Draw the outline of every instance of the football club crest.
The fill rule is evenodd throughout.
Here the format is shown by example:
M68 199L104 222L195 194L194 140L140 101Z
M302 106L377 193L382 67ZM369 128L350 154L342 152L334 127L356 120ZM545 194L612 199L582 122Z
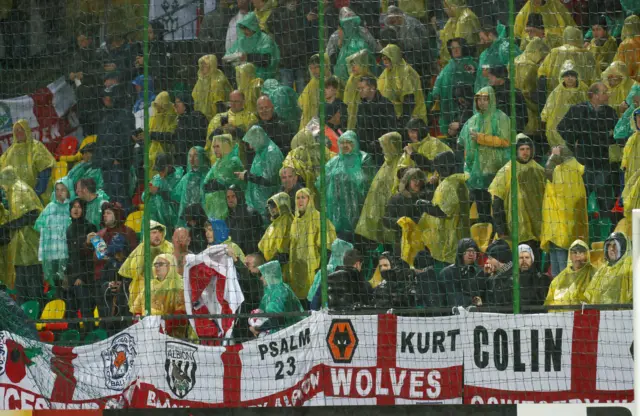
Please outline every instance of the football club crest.
M123 391L131 381L134 375L134 370L135 360L137 355L135 341L133 337L126 332L115 337L111 343L111 347L101 353L104 366L104 372L106 387L112 390Z
M166 359L165 364L166 380L169 387L175 396L181 399L187 396L194 386L196 382L196 374L197 364L195 358L195 354L197 347L184 343L172 341L166 341Z

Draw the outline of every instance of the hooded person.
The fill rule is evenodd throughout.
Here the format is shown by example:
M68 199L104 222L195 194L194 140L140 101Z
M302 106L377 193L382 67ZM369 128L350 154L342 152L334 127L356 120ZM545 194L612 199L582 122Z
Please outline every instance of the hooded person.
M337 266L333 272L327 276L327 305L330 310L343 312L357 310L368 306L371 302L370 296L371 290L371 286L365 279L363 273L363 268L364 258L358 250L352 249L343 254L343 265Z
M243 171L237 176L247 182L246 190L247 200L247 205L259 213L266 219L267 215L267 201L269 197L278 191L280 179L279 174L284 158L280 150L267 135L261 127L257 126L252 126L242 139L255 153L251 167L249 172Z
M263 80L276 77L276 71L280 57L279 49L275 41L266 33L260 28L258 18L254 12L250 12L237 23L238 34L238 38L232 46L227 51L223 59L230 59L239 54L241 55L240 60L252 63L256 66L256 76Z
M205 115L207 120L211 120L217 113L223 111L224 105L227 101L232 88L227 78L224 74L218 67L217 57L213 54L200 57L198 61L198 79L192 91L192 96L194 103L194 110L198 111Z
M260 279L264 286L264 293L259 306L259 313L282 314L289 312L303 312L304 310L298 298L292 289L287 283L283 282L283 276L280 263L276 261L271 261L258 267L260 274ZM259 326L251 325L252 321L250 317L250 330L257 336L262 333L271 334L290 326L303 319L303 316L286 316L279 318L272 317L267 319Z
M451 58L447 47L449 39L458 38L464 38L470 47L475 47L479 42L480 21L470 8L467 8L467 0L444 0L443 4L445 11L448 16L448 19L444 27L440 32L440 39L441 43L440 54L440 59L442 66L445 66Z
M518 246L519 262L519 282L521 290L520 293L520 303L523 305L534 306L538 306L542 304L548 292L549 285L551 280L547 275L539 272L534 265L535 257L533 249L527 244L521 244Z
M614 130L614 139L620 143L620 141L626 141L637 131L636 122L631 120L635 118L634 112L640 105L640 84L635 82L625 100L627 108L618 121ZM624 103L620 105L624 108Z
M596 272L596 268L590 263L590 253L589 248L584 241L577 239L571 245L569 249L566 261L567 265L551 282L544 304L548 306L555 305L578 305L582 303L585 289L587 288Z
M311 120L319 114L319 83L321 58L319 54L314 54L309 61L309 65L310 80L305 87L298 99L298 104L302 112L302 113L298 130L303 130ZM331 77L331 63L328 55L324 54L323 58L324 62L324 75L325 81Z
M587 94L588 86L584 83L576 70L574 62L570 60L566 60L563 64L559 74L559 83L554 89L548 97L545 105L541 113L541 120L545 123L547 140L551 147L564 144L564 140L557 131L557 127L569 110L572 105L581 103L587 100Z
M469 237L470 229L469 217L470 205L469 191L466 185L466 175L462 173L455 173L455 155L451 152L441 152L434 158L434 170L439 178L439 183L434 193L431 201L425 200L420 200L416 202L419 211L427 215L424 222L423 242L430 252L432 257L438 262L451 264L455 263L458 242L463 238Z
M627 66L624 62L613 61L602 74L602 81L608 87L609 101L610 105L617 111L618 116L622 115L627 108L626 99L635 83L634 80L629 77Z
M274 110L279 119L283 121L292 132L298 129L301 115L301 110L298 104L298 94L290 87L283 85L274 79L268 79L264 81L261 93L268 96L272 103L274 108ZM286 140L290 140L288 136Z
M192 204L200 204L203 200L204 195L202 188L204 179L209 170L210 166L203 147L199 146L195 146L190 149L188 155L186 173L182 176L177 184L171 189L171 198L179 204L177 214L177 226L185 226L185 211L188 206Z
M152 179L150 183L149 190L150 194L147 200L144 192L142 197L149 206L149 211L150 219L166 225L169 234L173 234L173 231L177 224L178 220L177 204L171 198L171 192L175 190L184 174L183 168L179 166L174 167L171 155L164 153L159 153L156 157L155 164L155 168L158 172Z
M267 205L271 218L271 222L258 244L258 248L268 262L276 258L282 264L288 265L285 269L285 275L289 276L288 268L291 237L290 233L291 227L294 217L290 204L290 198L286 192L280 192L273 196L267 201Z
M237 156L234 150L235 144L231 135L225 134L212 137L213 151L217 159L207 174L203 182L203 206L208 216L223 219L227 218L228 212L225 191L230 185L236 185L244 189L244 183L235 176L233 172L238 172L243 170L243 164Z
M75 188L75 184L81 179L86 178L91 178L95 181L97 189L102 189L104 185L104 182L101 169L95 166L91 161L95 152L95 142L88 143L80 148L79 152L82 158L79 162L74 165L72 169L68 171L67 176Z
M136 298L143 292L144 284L144 263L145 255L144 242L141 242L130 254L126 259L118 271L119 275L130 280L128 298L128 303L130 310ZM166 227L158 222L151 220L149 224L150 226L150 257L155 258L160 254L168 254L173 255L173 247L172 243L166 240Z
M200 202L194 203L187 206L184 211L184 220L189 232L190 242L188 249L193 253L200 253L206 249L208 245L208 242L206 236L205 225L209 220Z
M133 106L132 111L135 118L135 129L144 129L144 109L145 105L144 92L144 75L139 75L131 82L136 91L136 99ZM148 96L148 114L150 118L154 113L154 108L152 104L156 96L154 89L154 85L153 78L150 76L147 82Z
M456 120L455 117L458 111L458 104L455 100L453 94L454 87L461 82L465 84L473 84L478 66L471 49L464 38L453 38L448 40L447 45L447 49L451 58L446 65L438 75L433 88L429 94L427 100L427 105L430 109L437 99L440 104L440 108L439 127L441 132L447 132L450 123Z
M527 136L520 133L517 137L516 148L517 155L516 166L516 172L518 184L518 241L524 243L540 241L542 222L542 209L546 179L544 168L533 159L535 151L533 141ZM492 197L492 207L495 229L500 238L507 238L510 234L510 225L514 222L511 201L511 160L498 171L488 190Z
M475 94L474 103L474 115L464 125L459 135L458 142L465 149L465 158L464 171L470 176L466 183L470 191L472 200L476 202L480 221L481 223L491 222L490 199L487 190L497 173L509 160L510 150L510 118L496 107L495 93L492 87L485 87Z
M245 100L245 110L251 113L256 113L256 103L261 94L261 90L264 82L264 80L256 77L256 66L251 63L244 63L235 67L236 79L238 90L244 94Z
M402 152L402 136L396 132L392 132L386 134L378 139L384 155L385 161L374 177L370 187L369 187L359 219L355 229L355 233L368 239L380 243L394 243L396 235L395 230L390 230L385 228L382 220L384 216L387 204L393 194L392 192L398 164L400 160Z
M640 81L640 17L636 15L631 15L625 19L621 35L622 39L622 43L618 47L617 52L613 60L623 62L627 65L629 72L629 76L636 81Z
M566 146L560 146L559 150L554 149L545 169L547 179L542 207L542 218L541 249L550 253L552 277L558 275L564 268L566 257L573 241L588 236L587 196L583 178L584 168L573 156Z
M170 315L178 313L184 313L184 285L182 276L177 272L176 259L172 254L160 254L153 259L153 277L150 283L151 293L150 297L151 301L151 315ZM138 315L145 315L145 293L144 288L134 301L131 313Z
M320 221L320 212L316 209L311 191L307 188L303 188L296 193L296 213L291 225L290 236L289 262L290 268L290 285L299 299L305 299L312 284L316 272L320 266L320 252L321 248L320 241L321 230ZM331 221L327 220L326 225L326 242L329 246L337 238L335 229Z
M633 111L630 124L633 133L624 146L621 164L621 168L624 172L624 180L625 189L632 184L631 180L640 169L640 108Z
M564 29L563 36L563 45L552 49L549 54L544 60L538 70L538 88L544 91L553 91L560 82L560 74L564 62L571 60L574 64L574 69L579 75L579 79L585 82L586 85L590 85L600 78L601 70L597 67L595 57L592 52L583 48L583 36L581 30L573 26L569 26Z
M562 36L563 32L566 27L572 27L576 25L574 20L567 8L560 0L528 0L516 15L514 29L514 37L523 39L526 34L525 29L528 22L529 15L533 13L541 15L542 17L545 33L549 33L558 36Z
M20 119L13 124L13 136L11 145L0 157L0 170L10 166L14 168L15 173L19 179L35 190L37 195L40 196L47 190L53 167L56 163L55 159L47 149L43 143L33 138L31 129L27 120Z
M562 32L552 31L545 30L544 19L542 15L538 13L530 13L527 18L525 25L525 31L520 43L520 47L523 51L533 39L541 39L548 47L550 49L557 47L562 46ZM505 33L505 38L509 35Z
M360 151L358 139L354 131L346 131L338 140L340 151L338 156L328 161L325 167L326 173L326 210L328 218L335 227L336 233L348 235L354 233L372 176L372 169L373 163L369 154ZM320 190L319 178L314 185Z
M515 70L515 88L520 90L524 96L527 108L527 124L524 130L524 134L537 134L541 127L539 104L537 100L537 75L538 67L548 54L550 50L543 40L539 38L533 38L527 45L523 53L514 59Z
M12 259L15 269L15 287L17 300L20 304L32 300L42 301L43 292L42 269L38 259L39 243L39 235L33 226L43 209L42 204L35 192L27 183L20 179L14 167L9 165L0 170L0 187L4 190L6 199L8 203L8 215L5 222L0 227L0 245L7 245L8 257Z
M364 51L372 54L377 51L372 49L367 41L363 36L361 32L361 18L355 14L352 10L347 7L342 7L339 13L339 24L343 34L341 45L334 69L334 73L342 82L346 82L349 77L349 71L347 61L348 57L358 52Z
M42 262L45 280L49 283L51 289L60 285L65 278L66 267L69 257L66 236L66 231L71 222L69 202L75 199L75 194L71 180L66 176L55 182L50 202L40 214L34 225L34 229L40 234L40 241L38 253L38 260Z
M244 264L245 257L244 253L240 247L234 242L230 236L230 231L225 221L214 218L209 218L208 222L205 225L205 230L206 236L209 246L223 244L227 246L234 259L234 263L240 262Z
M395 6L388 6L387 15L381 20L386 28L390 28L395 31L400 45L411 63L415 65L422 64L420 57L437 59L437 47L433 52L429 47L432 43L427 28L417 19L406 13L401 7ZM420 65L421 68L429 69L429 65ZM425 14L427 9L422 9ZM423 75L431 75L428 72ZM432 52L434 55L429 56Z
M264 229L262 219L259 213L247 205L245 198L245 194L237 185L233 185L226 190L226 197L228 209L228 215L225 222L230 230L231 239L238 244L245 253L254 253L258 251L258 243Z
M164 91L157 95L153 102L154 114L150 119L149 124L149 129L151 137L151 144L149 148L149 160L153 162L151 168L153 176L159 172L155 166L155 162L159 153L172 153L174 149L172 143L166 143L160 139L165 137L156 134L159 133L174 133L177 127L177 114L172 103L168 92Z
M348 118L347 125L347 129L355 129L357 122L358 105L360 102L360 96L358 92L358 83L363 76L373 76L371 71L372 57L368 50L361 50L345 58L349 73L349 77L346 83L344 93L344 102L347 106Z
M346 253L354 248L352 244L336 237L330 248L331 255L327 263L327 275L329 275L335 271L339 267L344 265L344 257ZM321 285L322 281L321 272L320 269L316 274L307 298L310 305L310 310L320 310L322 306L322 294Z
M444 295L444 307L467 306L472 304L472 299L471 295L474 291L473 285L476 277L482 270L477 261L480 253L480 249L475 241L470 238L463 238L458 242L455 263L448 266L441 270L438 276L438 282L439 292Z
M475 79L474 90L478 91L482 88L489 85L489 81L487 76L489 69L499 66L506 66L509 64L510 48L510 43L509 38L499 37L495 23L492 19L484 23L480 31L482 34L481 39L485 39L490 42L484 51L480 54L478 62L476 78ZM520 49L514 45L513 55L514 59L522 53Z
M591 51L594 55L599 69L603 71L613 62L618 49L618 45L616 37L610 35L608 31L608 17L605 15L601 15L596 23L591 26L595 27L599 27L603 33L604 37L593 37L590 41L587 49ZM590 29L592 37L594 32Z
M605 240L604 247L604 256L606 263L596 272L591 281L587 286L583 295L583 300L590 304L625 304L633 302L633 286L632 249L631 242L623 232L614 232Z
M427 110L420 76L413 67L406 63L402 56L402 52L398 46L391 44L388 45L380 52L385 69L378 79L378 89L382 95L394 104L396 117L408 119L413 118L420 118L427 123Z
M492 307L499 306L512 306L513 302L512 252L510 246L506 241L500 239L494 241L488 246L485 254L487 258L485 266L485 271L480 273L475 281L469 287L474 290L472 300L474 304L479 305Z

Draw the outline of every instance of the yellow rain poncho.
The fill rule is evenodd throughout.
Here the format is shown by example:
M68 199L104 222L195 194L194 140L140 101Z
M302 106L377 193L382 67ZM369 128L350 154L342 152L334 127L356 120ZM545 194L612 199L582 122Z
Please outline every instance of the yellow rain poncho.
M43 208L42 204L35 192L27 183L19 178L16 169L12 166L4 167L0 172L0 186L4 189L8 206L8 215L5 220L9 222L20 218L32 211L42 212ZM13 260L13 266L26 266L38 264L39 234L33 227L28 225L11 232L11 240L7 248L9 258Z
M578 239L573 242L569 250L577 246L581 246L586 250L587 260L585 265L577 271L573 270L570 253L568 256L567 267L554 278L549 287L549 289L544 305L578 305L582 302L585 290L591 281L597 269L590 263L590 253L589 248L584 241Z
M424 19L427 15L428 10L427 0L398 0L397 5L402 11L408 15L417 19ZM387 14L389 5L389 0L381 0L381 12Z
M130 254L120 268L118 274L131 280L129 288L129 307L132 308L134 303L137 298L144 290L145 257L144 248L144 242L141 242ZM173 247L172 243L166 240L166 227L158 222L150 220L150 229L161 227L163 235L163 241L157 246L151 246L150 258L154 258L161 254L173 254Z
M527 33L522 39L520 45L520 49L524 51L529 44L531 42L535 39L541 39L542 41L550 50L557 47L562 46L563 42L562 36L558 35L545 33L544 38L539 38L535 37L531 38Z
M266 0L263 6L259 9L255 8L254 12L258 20L260 29L264 32L268 34L269 32L269 19L273 11L278 5L277 0ZM277 24L281 24L279 21Z
M564 29L569 26L577 26L567 7L559 0L546 0L543 5L538 6L531 0L529 0L520 10L515 19L514 32L515 37L523 39L526 35L525 30L526 24L531 13L541 14L545 30L545 34L550 33L558 36L562 36Z
M598 68L603 72L613 61L618 49L618 45L616 40L613 36L609 36L603 45L598 46L594 37L591 41L587 49L593 53L595 57Z
M630 119L630 125L633 132L634 132L627 141L623 150L623 154L621 163L621 167L625 173L625 192L627 187L631 184L631 179L640 169L640 127L636 121L636 117L640 116L635 114L637 110L636 110ZM625 201L625 209L627 205Z
M15 283L15 272L14 265L15 251L11 251L11 245L0 246L0 267L4 272L0 278L0 281L10 289L14 289ZM9 211L5 209L4 205L0 204L0 227L9 221Z
M420 76L402 57L402 50L397 46L389 43L380 53L391 61L391 68L385 68L383 72L380 76L377 83L378 89L382 95L394 104L396 117L402 117L402 113L403 103L405 96L413 95L415 104L411 117L421 119L427 123L427 110L423 91Z
M192 94L194 102L194 109L202 113L206 116L207 120L211 120L217 113L217 103L221 102L226 103L232 88L228 80L222 71L218 67L217 57L214 54L201 57L198 61L199 70L198 71L198 79L193 89Z
M346 58L346 61L350 76L345 86L344 95L344 101L347 106L348 113L347 130L354 130L356 127L358 106L360 102L360 97L358 91L358 83L363 76L373 76L370 69L371 63L369 59L370 55L367 50L362 50Z
M11 146L0 156L0 170L10 166L14 167L16 176L31 188L35 188L39 173L49 168L53 168L56 162L55 159L41 141L33 139L32 132L27 120L19 119L13 126L13 137ZM18 142L16 136L16 130L18 126L22 127L26 136L25 141Z
M628 66L629 74L634 80L640 82L640 16L632 15L625 19L621 35L622 41L613 60L623 62Z
M321 166L320 161L320 151L324 151L326 163L336 155L332 152L325 146L320 146L311 133L305 130L301 130L294 137L291 142L291 151L288 153L283 162L283 168L291 168L295 170L296 174L302 178L316 199L319 195L315 187L315 183L320 173Z
M303 130L312 118L318 115L319 107L319 79L313 76L310 70L310 80L298 98L298 104L302 111L302 115L298 131L299 130ZM324 53L324 61L325 65L324 70L324 75L326 81L331 75L331 65L329 56ZM318 54L311 56L314 57L319 58Z
M542 224L542 209L545 187L545 170L533 158L533 148L532 155L528 163L521 163L517 161L516 169L518 185L518 241L523 242L533 240L540 240ZM506 214L506 223L510 234L510 225L513 221L512 215L511 196L511 160L503 168L498 171L488 190L492 197L497 197L503 200Z
M427 216L423 214L417 225L411 218L405 216L398 219L397 223L401 230L401 239L400 243L401 259L413 267L414 260L418 252L425 249L425 245L423 241L422 235ZM412 194L410 193L408 188L412 179L416 179L426 183L427 178L423 171L417 168L408 168L403 176L398 188L398 192L410 199Z
M569 71L577 72L573 61L569 60L564 62L559 74L559 83L548 97L545 106L542 111L541 116L542 121L546 123L546 134L548 142L551 146L555 146L564 144L564 140L557 131L557 127L569 110L572 105L581 103L587 100L587 93L588 87L581 79L578 74L578 85L574 88L569 88L565 87L562 79L562 75Z
M290 278L288 283L299 299L305 299L313 282L316 271L320 266L320 212L316 209L311 191L307 188L302 188L296 194L296 200L302 194L310 198L304 214L296 205L296 213L291 227L290 257ZM326 225L326 243L329 248L337 237L333 224L327 220Z
M263 80L256 77L256 67L251 63L245 63L235 68L236 74L236 79L238 90L244 94L245 104L245 110L251 113L255 113L257 108L257 101L261 94L261 90L263 85Z
M440 48L440 59L441 67L445 66L451 58L447 46L449 40L455 38L464 38L470 46L476 46L479 42L479 33L481 26L479 19L467 6L466 0L443 0L444 7L448 8L452 11L454 16L449 17L444 27L440 32L441 47Z
M541 122L538 104L531 99L537 90L537 73L540 63L546 57L550 49L541 38L536 38L527 44L526 48L522 54L515 58L514 62L515 66L515 88L521 90L526 101L528 119L525 129L525 134L536 134L541 128Z
M557 48L552 49L548 56L544 60L538 71L538 77L547 77L547 91L552 91L559 83L559 76L563 63L569 60L573 61L575 67L575 71L579 74L579 79L585 82L586 85L590 85L599 79L601 71L597 66L593 53L583 48L583 36L581 30L573 26L569 26L564 29L563 37L564 45Z
M258 245L259 250L261 251L267 261L271 261L280 253L289 253L290 243L290 233L291 225L294 219L290 205L290 198L288 194L284 192L280 192L268 199L274 202L278 210L279 214L276 218L273 218L271 223L265 232Z
M588 228L587 203L587 196L583 178L584 168L575 158L570 156L567 148L563 146L561 157L565 160L554 168L552 181L546 181L544 200L542 207L542 223L541 248L545 251L549 251L551 242L562 249L568 249L571 243L576 239L587 239L589 235Z
M427 134L428 135L419 142L412 143L408 144L413 148L413 150L431 161L434 159L437 154L444 152L452 152L451 148L442 141ZM416 167L415 163L406 152L401 156L397 166L396 172L394 172L392 193L397 191L400 184L400 180L397 176L397 171L404 168L411 168ZM432 172L425 172L428 178L434 173Z
M151 279L151 315L169 315L178 312L184 312L184 287L183 278L176 272L176 260L173 254L160 254L153 259L154 264L160 260L169 263L168 273L164 279L160 280L156 268L152 266L153 279ZM141 293L135 299L131 312L135 314L145 315L145 293L143 284Z
M232 110L222 113L218 113L210 122L207 131L207 136L205 144L205 151L207 155L209 155L211 164L215 163L216 160L215 155L211 149L212 144L211 137L213 132L217 129L221 127L221 120L223 116L228 117L228 123L232 126L240 129L244 132L247 132L249 128L258 123L258 119L254 113L248 111L245 106L243 110L237 113ZM244 152L243 147L240 147L238 154L239 157L244 160Z
M615 232L605 241L604 248L604 254L606 262L596 273L585 290L584 295L584 300L590 304L617 304L632 303L633 298L632 246L630 241L623 232ZM608 248L610 244L615 244L621 256L616 260L610 258L608 252Z
M355 230L356 234L360 235L370 240L382 243L394 243L396 234L394 230L390 230L383 227L382 219L385 213L387 204L392 195L392 189L396 175L398 162L402 153L402 136L396 132L392 132L386 134L379 138L385 161L375 176L369 189Z
M150 117L149 128L150 133L173 133L177 127L177 114L174 109L168 92L164 91L157 95L152 105L155 111L154 115ZM152 140L149 149L149 160L151 164L151 175L154 176L158 173L155 169L155 161L158 154L163 153L172 153L173 145L169 144L163 144L158 141Z
M630 78L627 66L625 63L618 61L614 61L609 66L602 74L602 81L607 86L609 95L609 105L617 111L619 117L626 111L619 105L625 101L634 84L634 80ZM619 78L619 83L612 87L611 80L612 78Z

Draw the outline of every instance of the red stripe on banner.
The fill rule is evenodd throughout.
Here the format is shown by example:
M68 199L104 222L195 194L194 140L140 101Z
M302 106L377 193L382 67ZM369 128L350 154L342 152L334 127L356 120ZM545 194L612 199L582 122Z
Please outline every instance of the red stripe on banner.
M52 351L53 355L51 359L52 370L57 374L51 394L51 401L67 403L72 401L76 385L76 379L74 373L74 367L72 363L73 359L77 358L77 354L73 353L73 347L69 347L53 346Z
M389 372L390 368L396 368L397 326L397 317L394 315L386 314L378 316L377 356L378 358L377 367L382 369L382 387L391 389ZM378 396L376 400L377 405L395 405L395 398L389 394L388 396Z
M572 344L571 369L571 392L578 393L586 395L596 390L597 370L598 338L600 318L600 312L596 310L589 310L580 312L574 312L574 320Z
M243 348L242 344L226 347L226 351L220 355L224 366L223 387L224 406L228 407L235 407L239 406L241 399L241 385L242 363L239 353Z
M558 391L541 392L539 391L512 391L501 389L493 389L466 385L464 395L464 404L507 404L530 403L614 403L629 403L633 401L633 391L594 391L586 392Z

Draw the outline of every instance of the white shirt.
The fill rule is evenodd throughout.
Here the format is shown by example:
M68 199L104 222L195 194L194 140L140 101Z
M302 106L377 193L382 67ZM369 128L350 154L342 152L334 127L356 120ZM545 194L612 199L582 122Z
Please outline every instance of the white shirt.
M249 13L245 13L240 12L231 19L227 32L226 36L225 47L225 51L228 51L233 45L238 38L237 33L237 23Z

